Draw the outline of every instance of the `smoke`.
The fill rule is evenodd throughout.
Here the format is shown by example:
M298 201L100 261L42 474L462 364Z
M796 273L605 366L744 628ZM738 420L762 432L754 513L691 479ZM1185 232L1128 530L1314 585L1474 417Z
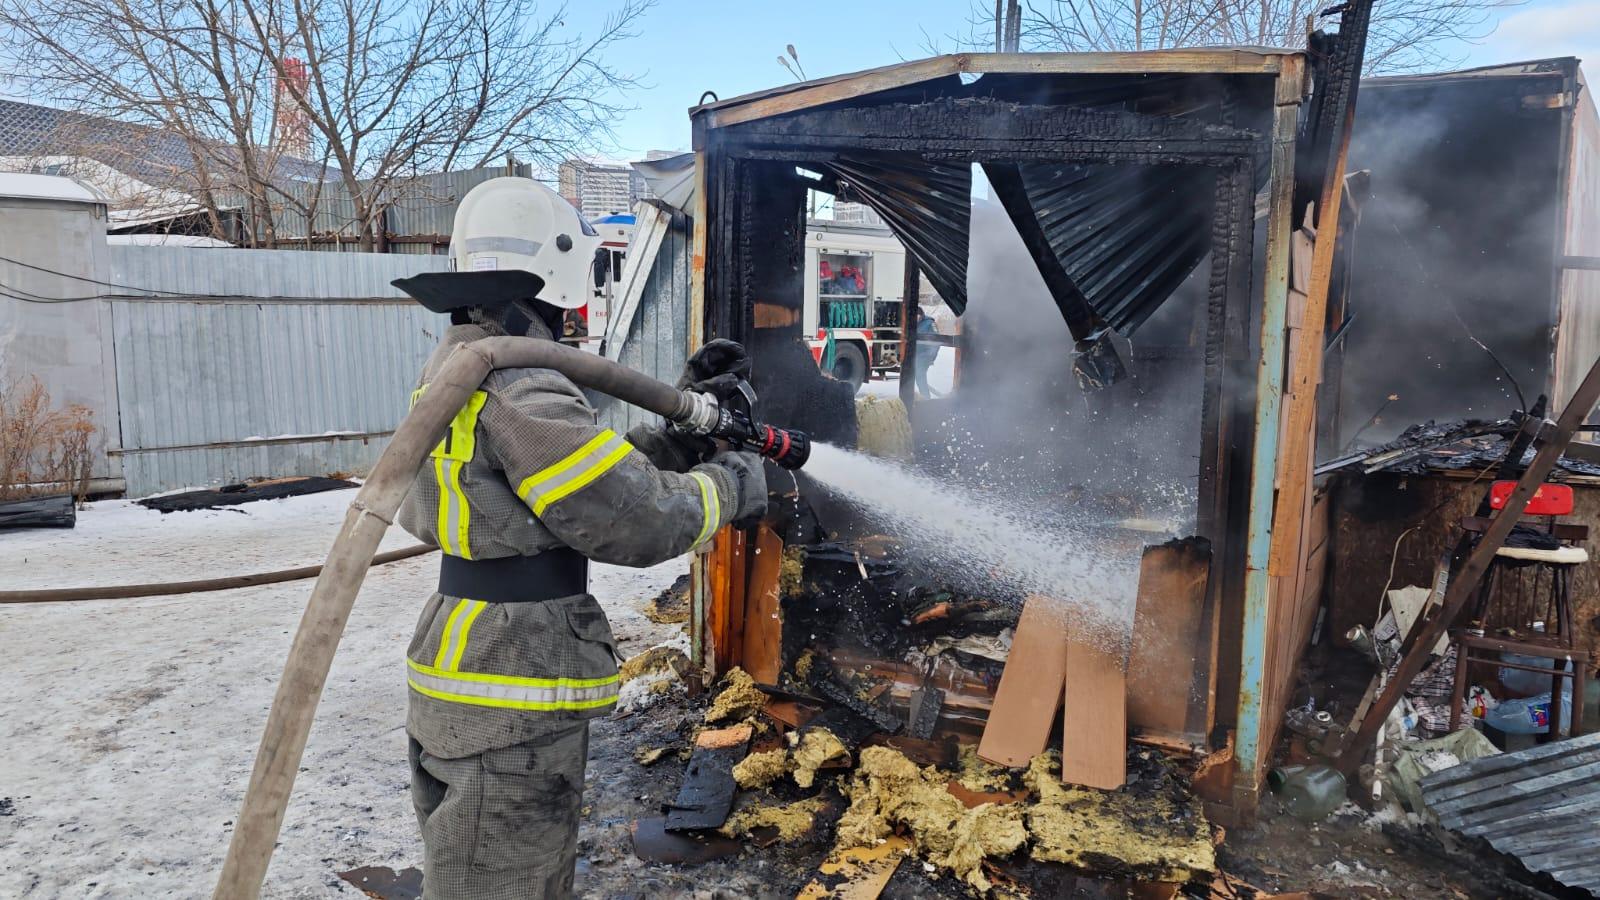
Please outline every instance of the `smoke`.
M1389 440L1409 425L1431 419L1500 418L1519 406L1518 385L1529 402L1546 388L1550 364L1556 245L1560 110L1523 109L1520 97L1536 88L1480 79L1466 85L1429 87L1372 85L1363 88L1348 168L1371 171L1371 192L1348 250L1352 254L1348 312L1355 317L1344 340L1339 399L1339 445L1318 450L1321 458L1334 456L1359 433L1361 445Z

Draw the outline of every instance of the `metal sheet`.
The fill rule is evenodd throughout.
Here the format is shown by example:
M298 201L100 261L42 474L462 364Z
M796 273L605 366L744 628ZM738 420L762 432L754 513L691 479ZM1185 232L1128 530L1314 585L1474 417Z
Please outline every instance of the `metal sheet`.
M1593 734L1475 760L1432 774L1421 781L1422 797L1444 826L1470 837L1481 837L1497 850L1517 857L1530 870L1544 873L1571 887L1600 893L1600 866L1595 863L1600 850L1600 832L1593 827L1600 800L1600 734Z
M1028 202L1058 260L1100 318L1120 333L1130 336L1193 270L1209 249L1215 175L1206 167L1062 164L1024 164L1019 167Z
M130 496L235 481L248 477L365 470L374 460L404 412L409 390L445 323L443 319L408 301L206 302L131 300L112 303L123 468ZM262 440L288 437L294 441L266 443Z
M437 237L447 243L460 199L473 187L485 181L512 173L504 166L423 175L394 181L389 191L390 203L386 212L385 231L397 237ZM347 189L337 180L286 185L281 190L289 198L273 204L271 224L279 241L304 240L309 235L324 238L335 235L352 238L360 234L360 217ZM246 198L241 194L223 195L222 205L248 209ZM322 240L313 240L313 249L336 250L340 245ZM516 166L516 176L532 177L531 165ZM259 232L265 228L265 216L254 227ZM409 248L416 245L398 244L408 253L419 252ZM432 252L432 244L421 244L426 252Z
M959 315L965 310L968 240L971 217L971 167L927 162L915 153L859 156L827 163L824 167L847 183L888 223L944 302Z
M204 249L157 246L113 245L108 248L110 293L124 297L190 299L204 298L401 299L407 295L390 285L390 281L424 272L448 270L448 260L444 257L385 254L325 254L291 250Z

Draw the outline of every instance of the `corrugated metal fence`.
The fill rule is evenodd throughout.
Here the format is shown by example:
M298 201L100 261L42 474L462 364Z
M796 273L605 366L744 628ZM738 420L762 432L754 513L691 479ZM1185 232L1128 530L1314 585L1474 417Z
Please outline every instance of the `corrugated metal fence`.
M129 496L258 477L365 470L375 460L404 411L410 388L446 321L406 299L388 283L395 278L446 268L443 257L111 246L110 281L121 295L111 298L122 468Z

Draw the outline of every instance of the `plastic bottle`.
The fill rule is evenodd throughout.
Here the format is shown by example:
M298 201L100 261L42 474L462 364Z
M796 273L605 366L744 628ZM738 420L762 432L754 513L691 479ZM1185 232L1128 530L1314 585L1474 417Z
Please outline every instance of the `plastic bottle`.
M1279 794L1288 812L1306 823L1320 821L1345 802L1347 789L1345 779L1337 770L1325 765L1281 767L1270 772L1269 782Z
M1484 722L1507 734L1543 734L1548 732L1551 715L1551 693L1547 691L1542 694L1525 698L1504 700L1485 713ZM1570 687L1564 687L1562 693L1562 709L1560 732L1565 733L1570 728L1571 700Z

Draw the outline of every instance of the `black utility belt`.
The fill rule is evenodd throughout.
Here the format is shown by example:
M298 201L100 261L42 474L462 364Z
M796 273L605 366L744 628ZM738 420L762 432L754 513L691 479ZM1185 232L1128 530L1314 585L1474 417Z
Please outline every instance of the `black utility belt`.
M549 549L534 556L516 556L477 560L470 560L448 555L442 556L438 591L447 596L498 603L538 602L588 593L588 559L569 547Z

